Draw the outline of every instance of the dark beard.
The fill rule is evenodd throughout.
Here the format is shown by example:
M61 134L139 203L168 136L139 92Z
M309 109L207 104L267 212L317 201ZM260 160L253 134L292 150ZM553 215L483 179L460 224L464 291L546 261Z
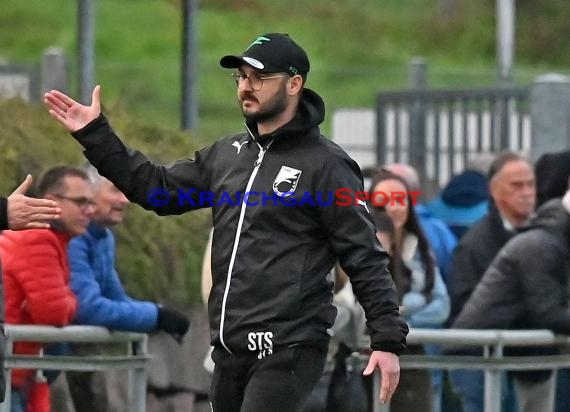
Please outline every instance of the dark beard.
M285 87L282 87L279 91L273 98L272 100L268 102L266 106L261 108L258 112L254 113L243 113L246 121L251 122L262 123L266 121L271 120L279 116L286 108L288 103L287 98Z

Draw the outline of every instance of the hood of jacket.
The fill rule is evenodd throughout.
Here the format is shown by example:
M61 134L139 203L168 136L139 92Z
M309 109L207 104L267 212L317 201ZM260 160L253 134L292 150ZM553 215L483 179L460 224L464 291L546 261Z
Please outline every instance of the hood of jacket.
M567 192L570 175L570 150L554 153L547 153L543 155L536 161L535 168L537 195L537 208L551 199L562 197Z
M451 179L442 192L441 197L444 202L451 205L462 206L466 207L475 205L479 203L488 201L489 197L489 191L486 177L477 171L467 170L451 178Z
M325 105L323 100L317 93L310 89L304 88L302 96L296 114L290 121L274 131L264 135L259 135L256 121L246 121L247 128L252 132L258 143L264 146L268 142L273 140L276 141L284 136L299 135L305 135L309 129L317 128L324 121L325 113Z
M525 231L533 229L544 229L552 233L556 233L567 239L570 243L570 213L563 207L561 199L552 199L539 208L536 215L531 220L521 231Z

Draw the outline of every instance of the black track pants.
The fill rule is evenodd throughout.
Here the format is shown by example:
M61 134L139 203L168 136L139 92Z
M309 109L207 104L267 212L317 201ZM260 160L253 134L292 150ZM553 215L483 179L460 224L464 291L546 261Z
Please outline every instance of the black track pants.
M213 357L216 363L210 389L210 399L214 412L299 412L308 396L322 375L326 358L326 349L302 346L296 346L281 350L260 360L254 355L249 354L239 355L223 353L219 350L214 351Z

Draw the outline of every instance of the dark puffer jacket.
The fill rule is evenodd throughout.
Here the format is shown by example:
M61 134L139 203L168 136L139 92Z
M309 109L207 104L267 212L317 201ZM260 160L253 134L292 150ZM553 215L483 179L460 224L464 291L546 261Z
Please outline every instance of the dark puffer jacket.
M451 300L451 314L448 322L451 325L481 280L485 272L502 247L510 240L514 233L505 229L503 222L496 207L492 204L488 214L473 226L463 237L456 248L453 255L452 274L449 284L449 292Z
M563 207L559 199L554 199L543 206L528 228L508 242L492 263L458 317L453 326L459 328L548 329L558 333L570 334L570 320L568 280L570 273L570 216Z
M557 333L570 334L570 292L568 287L570 274L570 215L564 208L560 199L554 199L542 206L528 227L509 241L494 260L453 324L453 328L480 329L549 329ZM535 348L532 353L550 353L548 349ZM523 352L510 350L508 354L531 353L527 350Z

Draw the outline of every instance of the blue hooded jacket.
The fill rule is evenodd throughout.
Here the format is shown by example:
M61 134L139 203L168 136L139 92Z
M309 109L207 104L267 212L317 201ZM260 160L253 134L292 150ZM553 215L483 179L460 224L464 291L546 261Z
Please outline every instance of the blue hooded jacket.
M459 240L471 225L480 219L488 212L489 200L489 192L486 177L477 171L467 170L452 178L439 195L425 205L431 214L445 222Z
M69 243L68 250L71 275L71 287L78 300L78 307L74 323L78 324L102 326L114 330L141 332L149 332L155 329L157 321L158 309L155 303L131 299L125 292L114 265L115 259L115 239L113 233L108 229L101 229L92 222L84 235L73 238Z

